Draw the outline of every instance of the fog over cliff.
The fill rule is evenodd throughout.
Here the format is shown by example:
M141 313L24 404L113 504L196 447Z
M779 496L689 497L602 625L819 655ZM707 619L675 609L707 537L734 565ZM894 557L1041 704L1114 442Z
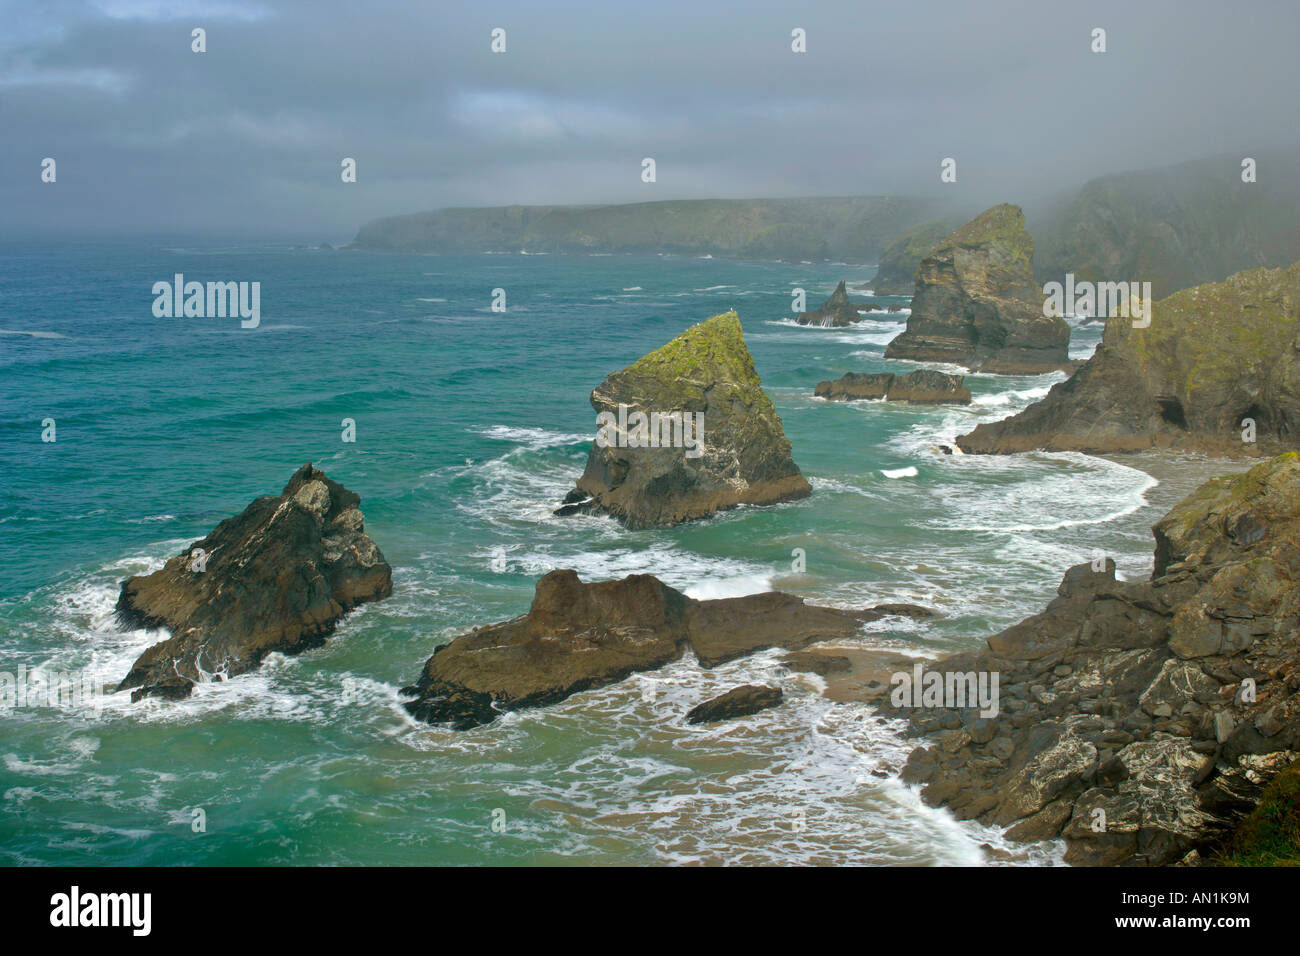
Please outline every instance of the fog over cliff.
M632 202L662 199L903 194L954 197L963 205L1036 201L1103 174L1293 145L1300 5L1263 0L1230 4L1177 0L1075 4L930 2L893 4L749 2L715 6L690 2L418 3L267 0L3 0L0 8L0 233L7 237L149 233L286 236L347 241L369 219L444 206ZM945 156L957 159L958 182L941 186L938 166ZM340 182L342 158L357 159L358 182ZM40 182L44 157L57 159L57 183ZM641 182L642 158L657 160L657 182ZM190 51L194 27L206 29L206 53ZM506 53L491 52L491 30L506 30ZM806 31L807 53L790 50L794 28ZM1092 52L1094 27L1106 29L1106 53Z

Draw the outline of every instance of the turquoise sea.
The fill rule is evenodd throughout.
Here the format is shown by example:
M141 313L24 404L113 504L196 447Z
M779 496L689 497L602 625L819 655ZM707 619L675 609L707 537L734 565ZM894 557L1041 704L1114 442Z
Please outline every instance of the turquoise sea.
M860 642L927 656L968 646L1043 606L1066 568L1104 550L1129 577L1150 569L1150 525L1178 495L1135 466L1076 455L944 456L936 444L1027 405L1062 377L968 376L976 403L965 409L816 401L813 385L848 371L909 370L881 355L907 313L879 314L848 330L800 328L789 321L793 286L816 306L842 276L863 297L875 268L654 256L419 256L159 240L0 247L0 672L47 667L115 684L157 633L119 631L111 613L121 579L153 568L260 495L275 494L308 459L361 495L368 529L394 568L394 596L351 614L323 647L225 683L202 684L188 702L109 700L103 708L0 709L0 863L149 864L984 863L999 834L926 807L892 775L909 749L895 724L820 696L818 677L785 673L774 652L707 671L689 660L462 734L411 722L398 696L436 646L463 631L525 612L537 577L551 567L576 568L586 581L648 571L697 597L726 596L776 587L840 607L909 600L938 609L935 622L878 621ZM550 516L583 466L596 423L587 395L603 378L697 322L733 306L814 495L802 502L741 510L672 529L628 532L609 519ZM197 281L261 281L261 326L245 330L236 319L155 319L151 286L178 273ZM700 700L750 679L781 683L785 705L743 721L689 728L682 715ZM1012 861L1054 862L1055 849L1008 847ZM1100 328L1076 328L1071 354L1090 355ZM356 443L341 441L343 418L356 420ZM489 308L496 287L506 289L506 313ZM44 419L55 419L57 441L42 442ZM806 571L792 571L793 549L805 550Z

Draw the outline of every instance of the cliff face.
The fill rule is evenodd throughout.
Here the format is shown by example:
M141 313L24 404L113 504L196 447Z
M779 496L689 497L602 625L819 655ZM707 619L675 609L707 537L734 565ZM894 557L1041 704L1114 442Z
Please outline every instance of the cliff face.
M993 373L1030 374L1060 369L1068 364L1069 325L1061 318L1043 316L1043 295L1032 271L1033 243L1024 227L1024 215L1018 207L1006 204L990 208L946 238L922 260L916 274L916 287L906 331L889 343L885 357L949 363Z
M257 498L239 515L221 522L212 532L152 574L130 578L122 583L117 609L120 621L130 627L167 627L172 636L148 648L134 664L118 689L136 689L132 699L150 695L187 697L196 681L216 676L231 677L254 668L273 650L291 654L322 644L348 609L392 594L391 569L376 545L364 532L359 496L307 464L295 473L279 496Z
M1254 806L1268 781L1300 755L1300 454L1288 453L1240 475L1211 480L1174 508L1155 526L1155 569L1149 582L1117 582L1112 561L1099 571L1087 563L1069 570L1046 610L989 639L987 651L946 657L934 665L944 674L981 673L1000 675L1000 709L990 717L968 707L896 710L935 742L912 752L903 777L924 784L924 799L950 807L958 816L1008 828L1010 839L1032 841L1064 836L1068 863L1166 865L1216 843Z
M795 464L778 414L761 387L735 311L708 318L621 371L613 373L591 393L591 405L608 424L600 428L583 474L557 514L611 514L632 528L668 525L706 516L740 504L769 504L806 497L812 489ZM670 417L680 415L681 429Z
M1184 290L1155 303L1148 328L1133 328L1133 320L1116 316L1108 320L1098 352L1068 381L1054 386L1046 398L1007 420L981 425L957 441L963 451L978 453L1007 453L1038 449L1109 453L1164 447L1240 456L1270 454L1296 447L1300 425L1300 262L1285 269L1257 269L1235 275L1224 281ZM1255 421L1255 442L1243 441L1243 420Z
M1072 201L1042 218L1032 217L1037 244L1036 271L1040 282L1061 281L1067 272L1080 281L1150 281L1157 299L1189 286L1222 280L1236 272L1261 267L1282 267L1300 258L1300 191L1294 187L1300 172L1300 156L1295 151L1252 153L1258 162L1257 183L1241 182L1241 155L1213 157L1169 167L1105 176L1085 184Z
M941 203L923 198L878 196L872 197L736 200L679 200L604 206L519 206L479 209L447 209L377 220L362 227L354 244L372 250L476 254L488 251L571 253L671 253L695 255L712 254L739 258L861 262L874 262L882 248L903 229L943 211Z
M954 218L928 221L906 229L885 247L880 256L876 275L872 282L872 291L877 295L912 295L915 289L916 273L921 261L944 239L963 224L963 220Z

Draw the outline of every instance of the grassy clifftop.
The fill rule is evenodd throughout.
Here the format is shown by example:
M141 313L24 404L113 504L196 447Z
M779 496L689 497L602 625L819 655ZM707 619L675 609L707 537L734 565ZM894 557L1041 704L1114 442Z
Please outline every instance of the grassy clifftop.
M517 206L475 209L445 209L377 220L362 227L355 241L358 247L375 250L447 253L518 252L580 253L584 252L710 254L741 258L825 261L875 262L882 248L901 231L946 210L939 200L907 197L869 196L789 199L728 200L679 200L604 206Z

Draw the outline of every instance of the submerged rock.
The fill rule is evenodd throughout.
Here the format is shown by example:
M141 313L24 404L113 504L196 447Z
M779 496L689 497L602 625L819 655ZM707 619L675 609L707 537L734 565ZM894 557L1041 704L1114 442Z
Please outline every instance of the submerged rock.
M1300 454L1288 453L1240 475L1212 480L1178 504L1155 527L1156 565L1150 581L1117 581L1112 562L1079 565L1066 572L1055 599L1040 613L988 639L988 650L945 657L931 668L945 675L996 674L1001 678L997 714L990 716L970 707L891 708L936 741L911 753L903 779L924 784L923 799L988 825L1007 827L1010 839L1032 841L1064 836L1070 863L1167 865L1219 840L1252 806L1272 776L1296 759L1300 746L1300 684L1294 677L1300 654L1300 590L1293 585L1300 570Z
M799 324L826 327L843 327L858 323L861 319L858 309L849 299L844 280L840 280L830 297L817 309L799 314L795 319Z
M686 715L687 724L707 723L747 716L778 706L783 702L783 691L778 687L755 685L743 685L693 707Z
M1018 206L1004 204L985 211L940 242L921 262L916 272L916 286L906 330L887 345L885 357L961 365L973 370L1009 374L1034 374L1060 369L1068 364L1069 325L1061 318L1043 316L1043 296L1032 269L1033 242L1024 227L1024 216Z
M416 684L404 690L415 699L404 705L417 719L467 729L494 720L501 712L556 703L580 691L605 686L638 672L658 669L692 649L702 666L710 667L768 648L800 649L816 642L847 639L858 633L860 625L893 612L924 616L927 609L892 605L889 612L872 609L849 611L808 605L794 595L772 592L719 600L696 601L647 574L631 575L621 580L583 583L573 570L556 570L539 578L529 613L510 620L471 631L434 650Z
M964 377L926 369L922 369L900 376L889 373L847 373L838 380L821 382L815 387L814 396L837 401L874 400L882 399L912 404L970 404L971 391L963 385Z
M791 457L791 448L773 404L762 389L736 313L731 311L707 319L607 379L591 393L590 401L597 414L610 416L592 446L585 471L556 514L609 514L631 528L662 526L704 517L741 504L765 505L807 497L812 489Z
M1133 328L1133 319L1118 316L1108 319L1098 351L1066 382L1055 385L1043 400L1005 420L980 425L957 442L968 453L1011 453L1035 449L1103 454L1158 448L1171 448L1234 456L1271 454L1300 446L1300 262L1285 269L1257 269L1236 274L1225 281L1183 290L1153 304L1147 328ZM1254 435L1246 436L1246 420L1253 422Z
M366 535L358 496L307 463L295 473L279 496L258 497L240 515L228 519L153 574L130 577L122 583L116 609L119 621L129 628L167 628L172 636L148 648L136 661L117 689L134 689L132 700L151 695L175 700L188 695L194 682L213 676L232 677L257 667L271 651L293 654L322 644L348 609L392 594L391 570L375 543Z

